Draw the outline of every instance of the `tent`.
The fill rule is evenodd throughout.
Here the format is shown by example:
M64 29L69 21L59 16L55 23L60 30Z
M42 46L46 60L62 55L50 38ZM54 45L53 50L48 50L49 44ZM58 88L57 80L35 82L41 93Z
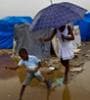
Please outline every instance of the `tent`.
M23 16L19 17L15 16L8 16L10 17L6 17L2 19L0 19L0 49L9 49L13 47L13 42L14 30L14 26L17 24L27 23L31 23L32 22L32 18L28 16Z
M15 30L15 31L14 35L15 33L14 37L16 42L15 51L18 55L18 50L19 52L20 48L26 48L29 54L37 56L39 58L46 58L50 56L50 42L47 42L43 43L38 40L39 38L44 36L48 36L50 31L49 29L42 30L34 32L33 33L30 29L32 28L30 28L30 24L23 24L19 25L16 25Z
M84 41L90 41L90 13L86 13L88 14L85 14L84 18L76 23L77 24L78 24L80 28L81 40Z

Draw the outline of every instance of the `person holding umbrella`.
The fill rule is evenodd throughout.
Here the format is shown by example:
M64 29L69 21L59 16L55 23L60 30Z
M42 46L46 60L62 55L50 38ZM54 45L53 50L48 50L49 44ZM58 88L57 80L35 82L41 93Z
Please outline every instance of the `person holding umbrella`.
M68 80L68 76L70 65L69 64L69 60L73 58L74 57L74 53L72 44L72 40L74 40L73 30L72 29L70 25L64 25L60 27L56 29L57 28L54 29L51 35L52 36L41 38L38 39L42 42L44 42L52 40L55 35L57 36L60 41L59 58L60 56L61 63L65 68L64 80L64 84L67 84Z
M40 42L41 40L42 42L51 40L54 37L55 33L60 40L60 45L61 43L60 47L61 47L59 51L60 53L59 58L60 56L61 62L65 67L64 83L67 83L68 79L69 65L69 60L73 58L74 57L74 53L72 44L72 40L74 40L74 37L71 26L66 24L70 23L74 23L74 22L79 20L82 19L87 11L87 10L75 4L73 4L69 2L63 2L59 3L55 3L39 11L34 18L32 24L32 31L35 31L43 29L50 29L54 28L54 30L51 36L47 38L40 38Z

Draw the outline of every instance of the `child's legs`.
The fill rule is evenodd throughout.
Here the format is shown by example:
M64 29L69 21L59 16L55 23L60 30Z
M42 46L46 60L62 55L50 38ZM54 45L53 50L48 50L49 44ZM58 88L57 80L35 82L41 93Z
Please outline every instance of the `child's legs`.
M34 74L37 79L41 81L45 81L45 79L39 70L35 73Z
M38 71L34 74L37 79L41 81L45 82L46 85L48 89L51 87L51 82L50 81L45 79L41 73L42 72Z
M32 80L34 76L34 73L27 73L26 78L23 82L23 85L29 85Z
M29 85L31 81L34 76L33 74L27 73L26 79L24 81L22 85L20 93L19 100L22 100L22 97L24 92L27 85Z
M26 85L22 85L20 92L19 99L20 100L22 100L22 97L26 87Z
M62 64L65 68L64 81L64 83L67 83L68 79L69 67L70 67L69 64L69 60L63 60L61 57L61 62Z

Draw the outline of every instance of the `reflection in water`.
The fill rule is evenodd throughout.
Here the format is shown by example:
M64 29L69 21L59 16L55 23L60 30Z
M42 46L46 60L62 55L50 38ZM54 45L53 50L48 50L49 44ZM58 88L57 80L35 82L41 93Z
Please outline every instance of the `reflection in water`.
M15 71L5 70L0 70L0 81L5 80L16 77L17 75Z
M50 94L50 90L48 88L47 90L47 100L49 100Z
M71 100L70 93L68 85L65 85L62 96L63 100Z
M69 89L68 85L65 85L63 90L62 93L62 100L71 100L70 92ZM49 100L50 94L51 92L48 88L47 90L47 100Z
M8 79L16 76L16 75L15 71L5 70L5 67L16 67L17 66L15 62L10 58L10 55L6 55L8 54L4 55L0 55L0 79L4 80L2 79Z

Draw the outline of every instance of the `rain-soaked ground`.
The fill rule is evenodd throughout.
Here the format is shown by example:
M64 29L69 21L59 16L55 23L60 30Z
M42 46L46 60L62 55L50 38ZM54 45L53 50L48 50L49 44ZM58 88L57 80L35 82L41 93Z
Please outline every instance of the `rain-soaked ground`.
M68 85L58 84L58 82L60 82L61 77L63 77L64 70L60 63L59 64L59 60L54 57L48 62L50 64L48 65L53 65L53 66L58 68L58 70L53 71L55 72L48 73L47 68L44 68L44 67L40 70L44 71L42 70L46 71L45 75L46 79L48 76L50 80L54 79L54 82L58 86L54 89L50 89L52 90L48 91L45 85L41 84L40 84L35 80L33 80L31 88L29 85L27 88L23 97L23 100L90 100L90 82L89 78L90 74L89 75L90 69L90 42L86 43L83 43L81 49L80 47L81 51L77 54L79 55L70 62L71 66L71 71L70 72L69 79L69 83ZM24 76L22 75L20 75L20 71L23 75L23 70L22 68L16 71L12 71L4 69L5 66L11 67L15 67L17 65L15 61L16 58L12 60L10 56L11 52L10 50L3 50L1 51L0 52L0 100L18 100L19 93L21 86L21 81L23 80ZM76 68L77 70L76 71L72 70L74 68ZM58 79L58 81L56 80L55 79ZM33 83L37 82L36 83L36 84ZM58 67L61 66L60 68Z

